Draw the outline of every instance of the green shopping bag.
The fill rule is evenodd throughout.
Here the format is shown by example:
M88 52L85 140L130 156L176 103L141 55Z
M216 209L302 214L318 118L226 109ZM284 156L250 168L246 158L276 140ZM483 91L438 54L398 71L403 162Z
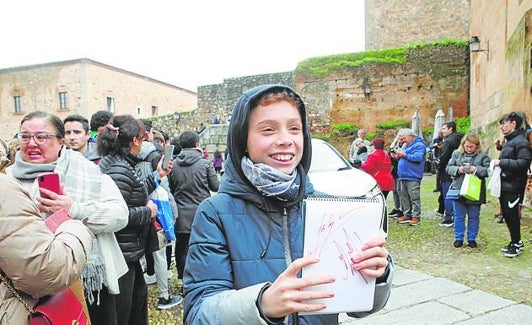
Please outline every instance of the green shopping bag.
M482 180L473 174L465 174L464 180L460 189L460 195L465 198L472 201L477 201L480 199L481 185Z

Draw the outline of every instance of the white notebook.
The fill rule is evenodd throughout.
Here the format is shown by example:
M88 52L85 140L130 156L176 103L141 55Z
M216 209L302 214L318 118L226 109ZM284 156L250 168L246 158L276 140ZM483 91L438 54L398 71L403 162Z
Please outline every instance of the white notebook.
M363 275L352 267L350 255L361 251L362 244L372 237L383 234L381 227L382 222L386 222L384 200L382 196L374 198L322 197L310 197L304 201L304 256L314 255L321 260L317 263L303 268L302 275L317 274L334 274L336 281L331 284L310 287L304 290L332 290L335 294L334 298L320 299L310 302L322 302L327 304L327 308L318 312L302 313L300 314L326 314L347 312L370 311L373 307L375 284L375 278Z

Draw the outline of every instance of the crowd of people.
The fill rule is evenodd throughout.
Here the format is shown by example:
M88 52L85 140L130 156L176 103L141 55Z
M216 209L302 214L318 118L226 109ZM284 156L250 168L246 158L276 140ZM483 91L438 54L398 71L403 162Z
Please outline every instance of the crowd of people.
M231 115L225 155L216 149L211 160L207 159L196 131L185 131L171 140L163 130L153 130L150 120L98 111L89 118L73 114L63 119L44 111L33 111L21 119L19 131L9 145L4 140L0 144L0 183L0 230L0 306L1 324L24 324L29 312L24 306L36 304L41 298L71 287L93 324L148 324L147 276L155 276L158 289L158 309L169 309L184 301L184 324L268 323L338 324L338 314L321 314L327 305L313 300L331 298L335 293L327 290L304 290L336 281L330 274L300 275L303 268L319 261L303 254L303 200L316 194L307 174L311 163L311 140L304 101L293 89L280 85L263 85L245 91L236 103ZM469 247L477 247L480 206L486 201L486 181L491 167L500 169L501 210L510 232L511 242L503 248L506 256L515 257L524 249L520 235L519 206L522 202L527 170L531 159L530 146L525 138L526 118L519 113L504 114L500 122L504 137L499 158L491 160L482 149L477 134L456 134L456 126L450 121L442 127L438 188L445 209L441 225L454 225L456 247L462 246L466 235ZM419 226L421 219L420 186L424 171L426 148L423 138L406 128L399 131L388 151L381 136L368 142L365 130L359 130L349 152L351 162L375 178L385 198L392 192L394 201L393 215L400 224ZM386 237L378 235L363 243L360 251L350 253L350 268L376 280L372 310L347 314L359 318L382 309L388 300L394 270L393 261L386 248ZM473 174L482 180L482 192L478 200L445 198L450 189L459 188L466 174ZM172 294L168 282L174 255L178 278L182 281L181 292ZM54 190L46 186L43 175L58 175L60 186ZM170 211L164 211L158 203L160 190L167 194ZM56 228L45 227L61 212L68 217ZM169 164L162 164L168 143L175 146ZM171 222L172 236L168 236L167 216ZM6 280L20 295L9 291Z
M502 138L497 140L495 146L500 152L497 158L492 160L487 151L482 148L479 136L473 133L462 134L458 132L455 122L450 121L443 124L436 137L427 147L423 138L410 129L400 129L387 152L383 150L383 140L377 136L361 156L359 149L370 144L365 140L366 130L360 129L349 150L349 156L351 163L372 175L377 181L383 192L393 191L393 207L389 214L399 224L418 226L421 221L421 209L420 186L424 173L427 150L430 150L436 166L436 182L434 192L438 194L438 208L434 211L442 219L439 226L453 228L454 232L453 246L457 248L462 247L467 239L467 247L478 248L477 238L479 231L481 205L486 203L487 189L487 180L494 173L500 176L500 181L494 182L494 193L500 191L499 197L500 211L497 215L499 223L506 222L510 235L510 242L501 248L505 256L512 257L519 256L524 247L520 232L521 208L525 193L527 176L530 171L532 156L532 131L524 112L517 111L502 115L499 121ZM469 180L473 176L479 179L478 197L467 197L458 194L466 178Z

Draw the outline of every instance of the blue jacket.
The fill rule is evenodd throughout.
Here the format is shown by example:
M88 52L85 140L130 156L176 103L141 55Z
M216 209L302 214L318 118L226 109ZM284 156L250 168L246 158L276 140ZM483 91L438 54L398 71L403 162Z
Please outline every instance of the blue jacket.
M426 150L423 138L417 137L410 145L406 145L404 148L405 157L399 159L398 164L398 179L402 181L420 181L423 177L424 170L425 166L425 158Z

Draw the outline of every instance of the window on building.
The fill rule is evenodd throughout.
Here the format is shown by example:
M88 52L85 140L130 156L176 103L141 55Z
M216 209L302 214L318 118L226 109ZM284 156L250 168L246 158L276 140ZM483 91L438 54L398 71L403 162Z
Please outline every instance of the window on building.
M158 108L157 106L152 106L151 109L151 115L153 116L157 116L157 112Z
M112 113L116 112L115 111L115 105L114 98L112 97L107 97L107 110Z
M67 96L67 92L59 92L59 98L60 108L61 110L65 110L68 109Z
M21 99L21 97L19 96L14 96L14 105L15 113L19 113L22 112Z
M140 117L141 113L141 107L137 107L137 115L139 115Z

